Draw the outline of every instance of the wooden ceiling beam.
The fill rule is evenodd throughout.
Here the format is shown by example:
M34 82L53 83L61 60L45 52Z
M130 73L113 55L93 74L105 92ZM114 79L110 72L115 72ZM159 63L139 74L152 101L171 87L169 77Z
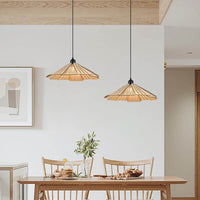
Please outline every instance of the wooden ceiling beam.
M22 1L18 0L11 0L3 1L5 0L0 0L0 24L20 24L22 25L31 24L35 25L46 24L54 25L71 24L71 0L60 0L62 1L54 0L26 0ZM75 12L75 24L104 25L124 25L129 23L129 1L125 0L74 0ZM159 0L133 0L133 24L158 24L159 20L157 12L159 5Z
M166 15L168 11L173 0L159 0L159 24L161 24L163 22L164 18Z
M0 25L58 25L71 24L71 0L4 0L0 0ZM75 12L75 24L86 25L124 25L129 24L129 0L74 0ZM133 0L133 24L148 25L153 25L159 24L160 19L163 18L165 10L165 5L163 2L162 4L158 1L172 1L170 0ZM162 7L158 8L162 5Z

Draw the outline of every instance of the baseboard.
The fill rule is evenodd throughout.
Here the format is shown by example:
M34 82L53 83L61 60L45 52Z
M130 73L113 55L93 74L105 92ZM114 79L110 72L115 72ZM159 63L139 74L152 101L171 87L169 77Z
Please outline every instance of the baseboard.
M193 197L172 197L172 200L195 200L197 198Z

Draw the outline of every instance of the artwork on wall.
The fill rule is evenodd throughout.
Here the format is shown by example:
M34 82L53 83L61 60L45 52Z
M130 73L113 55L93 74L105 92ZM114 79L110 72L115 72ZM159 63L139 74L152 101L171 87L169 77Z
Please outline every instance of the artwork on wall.
M31 67L0 67L0 126L12 127L29 126L33 126L33 72L33 68Z

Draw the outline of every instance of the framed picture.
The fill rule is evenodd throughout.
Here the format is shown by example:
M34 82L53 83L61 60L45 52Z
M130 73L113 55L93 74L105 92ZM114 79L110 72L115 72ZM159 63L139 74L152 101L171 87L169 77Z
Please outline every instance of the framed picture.
M34 82L33 71L33 67L0 67L0 127L33 127L33 95L34 94L33 90Z

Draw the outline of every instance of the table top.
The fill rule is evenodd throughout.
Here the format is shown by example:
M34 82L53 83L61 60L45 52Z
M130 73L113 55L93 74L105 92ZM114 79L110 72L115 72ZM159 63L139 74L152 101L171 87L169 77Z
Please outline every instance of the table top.
M18 180L18 183L23 184L67 184L73 185L74 184L79 184L83 185L92 184L101 184L99 185L106 184L127 184L125 183L130 184L185 184L187 181L181 178L177 177L168 176L158 177L154 176L152 177L144 177L128 180L117 180L101 179L90 177L92 178L76 178L73 180L62 180L54 178L34 177L26 177L22 179Z
M28 163L4 163L0 162L0 170L4 170L15 169L21 168L28 167Z

